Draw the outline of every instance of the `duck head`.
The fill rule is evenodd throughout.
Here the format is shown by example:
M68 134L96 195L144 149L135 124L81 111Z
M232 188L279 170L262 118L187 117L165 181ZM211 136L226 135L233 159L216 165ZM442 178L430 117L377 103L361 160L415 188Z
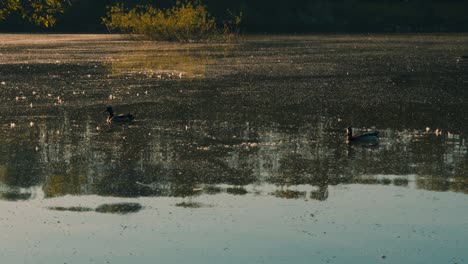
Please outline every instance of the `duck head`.
M113 110L111 106L108 106L104 112L107 112L111 118L112 116L113 118Z
M353 136L353 132L352 127L348 127L347 129L346 127L346 134L348 138L351 138Z

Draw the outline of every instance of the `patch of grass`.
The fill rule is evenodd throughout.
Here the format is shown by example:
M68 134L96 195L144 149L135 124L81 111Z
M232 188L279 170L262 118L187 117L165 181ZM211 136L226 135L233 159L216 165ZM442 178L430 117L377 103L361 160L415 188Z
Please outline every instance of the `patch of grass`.
M95 210L96 212L105 213L126 214L131 213L135 213L141 210L142 208L141 204L135 203L117 203L115 204L105 204L98 206Z

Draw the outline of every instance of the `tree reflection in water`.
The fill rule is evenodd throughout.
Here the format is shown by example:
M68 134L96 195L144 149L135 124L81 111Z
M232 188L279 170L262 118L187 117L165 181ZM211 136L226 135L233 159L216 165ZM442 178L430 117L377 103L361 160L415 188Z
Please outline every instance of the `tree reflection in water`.
M142 115L135 125L114 127L98 131L93 129L96 122L91 116L83 115L84 119L74 119L64 111L63 117L67 122L43 122L32 128L3 129L3 140L16 139L1 146L3 164L0 173L2 199L21 200L33 198L27 188L42 186L45 197L55 197L68 194L79 195L96 194L104 196L130 197L149 196L173 196L184 197L196 195L225 193L244 196L250 192L243 186L273 184L278 188L269 194L276 197L291 199L312 199L322 201L328 198L328 186L340 184L372 184L408 186L406 175L415 175L415 187L429 190L467 192L466 169L466 140L460 136L452 134L437 135L415 131L394 131L389 129L384 132L381 144L375 147L349 146L344 143L342 131L327 127L319 121L285 127L260 117L252 122L226 120L194 119L187 130L185 120L160 120L152 123L150 115ZM298 185L315 186L308 191L293 190ZM136 105L144 114L151 105Z

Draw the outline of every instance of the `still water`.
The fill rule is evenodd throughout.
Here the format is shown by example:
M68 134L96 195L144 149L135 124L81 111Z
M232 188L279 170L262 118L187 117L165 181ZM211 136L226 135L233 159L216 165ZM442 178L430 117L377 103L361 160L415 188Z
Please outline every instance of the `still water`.
M117 35L0 35L0 179L0 255L5 263L456 263L467 263L468 221L468 58L468 35L249 36L235 44L178 44L139 42ZM381 139L378 145L346 145L345 130L349 125L358 131L379 130ZM117 113L134 113L137 119L130 124L106 124L105 108L110 104Z

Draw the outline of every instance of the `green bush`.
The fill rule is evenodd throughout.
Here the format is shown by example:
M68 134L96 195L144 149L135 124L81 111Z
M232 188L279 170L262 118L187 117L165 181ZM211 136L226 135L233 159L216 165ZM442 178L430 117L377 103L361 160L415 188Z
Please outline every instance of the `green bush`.
M235 35L239 33L238 28L241 21L241 16L236 16L234 22L225 22L223 30L218 30L215 18L211 17L205 6L198 1L179 2L174 7L167 9L159 9L148 5L140 6L127 10L120 4L110 7L106 16L102 22L111 30L117 30L124 33L135 34L139 34L153 40L188 42L216 39L220 36Z

